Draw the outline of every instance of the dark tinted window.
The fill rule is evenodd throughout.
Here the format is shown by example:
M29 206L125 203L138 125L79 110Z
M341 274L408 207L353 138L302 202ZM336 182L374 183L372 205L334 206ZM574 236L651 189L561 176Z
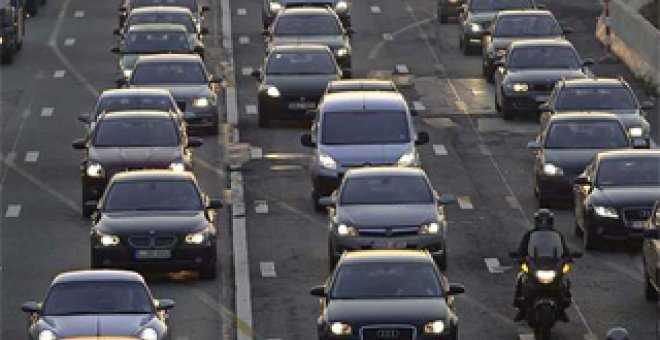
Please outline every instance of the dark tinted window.
M156 6L165 6L182 7L190 9L193 13L198 11L197 0L132 0L132 7L134 8Z
M365 263L361 264L347 264L340 267L330 294L333 299L367 299L390 298L411 298L440 297L444 295L439 279L436 272L431 264L415 263Z
M149 14L145 13L143 14L139 14L131 15L129 20L127 24L127 27L137 24L150 23L163 23L180 24L185 26L188 33L196 32L196 27L191 16L185 13L175 14Z
M660 158L654 157L641 157L639 158L615 159L606 159L600 162L597 177L597 184L601 186L660 186Z
M402 111L362 111L360 112L326 112L323 114L322 129L322 144L397 144L410 142L410 132L406 112Z
M570 149L597 149L620 148L628 147L628 141L624 131L618 122L612 121L604 121L586 120L584 121L576 121L556 122L550 126L546 137L545 148Z
M99 100L94 117L91 120L95 120L97 115L103 112L112 112L140 110L170 111L175 112L176 108L174 105L170 96L156 95L136 95L123 97L115 96L109 96L103 97Z
M507 67L511 69L577 69L581 67L580 58L572 48L566 47L546 46L544 47L521 47L513 49L510 53L507 62Z
M136 211L198 211L202 210L202 204L201 199L196 187L191 181L175 180L145 180L143 181L129 181L114 183L109 190L106 200L104 211L109 212Z
M515 37L528 36L535 37L558 36L562 34L562 30L556 20L551 15L537 15L539 16L526 15L514 16L509 15L499 18L492 36L503 37Z
M637 106L636 102L631 91L624 87L563 87L558 96L555 107L560 110L576 110L580 111L587 110L636 110Z
M139 119L119 119L101 120L97 125L94 134L93 145L97 147L158 147L177 146L179 143L179 136L174 121L169 119L141 118Z
M269 57L266 68L266 74L270 75L285 74L337 74L337 69L334 61L334 57L327 52L296 52L274 53Z
M14 21L14 9L10 7L5 7L7 8L1 8L0 11L0 25L4 27L13 25Z
M340 204L344 205L355 204L433 204L433 198L432 192L427 181L422 176L373 176L366 178L349 178L342 187L340 200Z
M474 12L493 11L498 11L510 9L516 9L533 8L534 6L531 0L470 0L469 10Z
M531 234L528 245L528 255L531 257L548 258L560 258L563 254L563 246L561 238L557 232L551 231L536 231Z
M289 35L338 35L342 34L341 28L339 23L335 17L331 15L285 15L278 19L274 27L274 35L278 36Z
M186 62L172 62L142 63L138 62L132 74L131 83L137 85L162 84L203 84L207 83L206 75L204 71L203 67L200 63Z
M108 281L101 281L97 282L73 282L56 284L50 290L43 306L43 316L59 316L89 314L148 314L153 313L153 307L151 299L144 286L138 282Z
M188 34L185 32L159 32L155 31L151 32L139 31L135 31L128 33L124 40L124 53L131 53L154 52L171 52L173 53L180 52L184 53L190 51L190 46L188 42Z

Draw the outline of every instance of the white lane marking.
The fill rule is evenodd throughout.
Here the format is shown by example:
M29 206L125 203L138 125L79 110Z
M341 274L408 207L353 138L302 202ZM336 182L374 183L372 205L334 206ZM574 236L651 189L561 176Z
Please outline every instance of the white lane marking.
M242 72L243 76L250 76L252 74L253 70L253 68L249 66L247 66L242 68Z
M454 102L456 106L459 110L459 111L467 113L468 111L468 107L466 103L462 100L458 100Z
M527 333L525 334L519 334L519 336L520 340L535 340L535 335L532 333Z
M248 114L252 115L257 114L257 106L255 105L249 104L245 106L245 110L246 114Z
M21 210L21 205L15 204L11 204L13 205L8 205L5 215L6 218L15 218L19 217Z
M424 111L426 110L426 106L420 101L413 101L413 109L416 111Z
M413 13L414 11L413 7L409 5L406 5L405 8L406 11L410 13Z
M486 145L482 143L480 143L479 146L479 148L482 154L488 156L492 156L492 153Z
M433 145L433 149L435 154L439 156L444 156L448 155L448 152L445 146L441 144L437 144L439 145Z
M395 68L397 73L402 74L407 74L409 73L409 69L408 69L407 65L403 64L396 64Z
M381 12L381 8L378 6L371 6L370 9L371 13L376 14L380 14Z
M64 41L64 46L73 46L75 43L76 39L74 38L66 38Z
M470 210L474 209L474 207L469 196L459 196L457 199L459 207L464 210Z
M472 94L475 96L477 96L483 94L484 92L483 90L473 89L471 89Z
M237 15L242 16L243 16L247 15L247 9L245 8L238 8L237 11Z
M484 261L486 265L489 272L489 273L494 274L500 274L504 272L501 266L498 258L485 258Z
M505 198L509 205L514 209L521 209L521 206L516 196L512 195L507 195Z
M56 70L53 74L53 78L63 78L65 76L66 72L65 70Z
M275 262L260 262L260 269L262 277L267 278L273 278L277 277L275 266Z
M393 35L390 33L383 33L382 36L383 40L388 41L392 41L393 39Z
M251 159L261 159L264 157L262 148L258 147L253 147L250 149Z
M85 11L82 10L78 10L74 12L74 17L77 18L81 18L85 16Z
M50 117L53 115L54 109L53 107L46 107L42 108L40 115L43 117Z
M39 155L39 151L27 151L25 157L25 162L29 162L32 163L37 162Z
M255 213L260 214L266 214L269 212L269 208L268 203L266 200L256 200L255 199L254 204Z
M248 36L240 36L239 39L239 44L245 45L250 43L250 37Z

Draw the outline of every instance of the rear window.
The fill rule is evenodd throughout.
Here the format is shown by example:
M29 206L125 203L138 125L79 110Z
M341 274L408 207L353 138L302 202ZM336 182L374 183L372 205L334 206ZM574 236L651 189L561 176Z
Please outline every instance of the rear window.
M547 37L560 36L563 32L555 18L549 15L522 15L518 16L508 15L500 18L497 23L492 36L501 37Z
M303 35L338 35L343 34L339 23L335 16L331 15L287 15L281 17L277 20L273 29L274 35L279 36L283 36L294 35L298 36Z
M322 52L294 52L274 53L269 57L266 68L266 74L271 75L302 74L337 74L337 68L333 56L328 52L320 51Z
M132 0L132 7L135 8L144 7L159 6L182 7L190 9L193 13L198 11L197 0Z
M103 97L99 100L93 120L102 112L114 112L140 110L145 110L168 111L176 112L177 110L172 101L171 97L162 95L137 95L124 97L114 96L109 96Z
M622 127L618 122L612 121L605 121L585 120L583 121L574 121L556 122L551 125L546 136L545 148L552 149L605 149L624 148L629 146L627 137Z
M321 140L323 144L333 145L352 144L397 144L406 143L411 141L409 124L406 111L361 111L359 112L324 112L322 123L322 135Z
M93 145L97 147L171 147L179 145L179 136L174 122L170 119L159 119L146 118L142 119L119 119L101 120L97 125L94 134L94 141Z
M188 34L196 32L196 27L190 14L183 13L175 14L176 13L166 14L163 13L159 14L150 14L144 13L142 14L137 14L131 15L127 24L127 27L137 24L152 23L157 23L180 24L186 27Z
M433 204L433 194L426 179L420 176L373 176L366 178L348 178L342 187L340 197L340 204L344 205L367 204Z
M633 111L637 109L637 104L633 94L627 87L563 87L558 96L555 107L560 110L574 110L578 111L593 110L631 110Z

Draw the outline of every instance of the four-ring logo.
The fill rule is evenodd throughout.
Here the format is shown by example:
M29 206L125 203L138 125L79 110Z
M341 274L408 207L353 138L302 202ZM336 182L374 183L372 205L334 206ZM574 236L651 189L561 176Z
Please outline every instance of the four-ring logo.
M381 329L376 332L376 335L378 339L395 339L399 338L400 332L399 330L393 329Z

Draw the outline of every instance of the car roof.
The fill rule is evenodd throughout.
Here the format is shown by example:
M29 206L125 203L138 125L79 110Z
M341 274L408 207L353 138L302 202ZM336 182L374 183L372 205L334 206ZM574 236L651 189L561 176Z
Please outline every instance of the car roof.
M295 15L332 15L334 12L330 8L313 6L307 7L290 7L286 8L279 13L278 16Z
M151 95L155 95L172 96L168 89L152 88L123 88L121 89L108 89L103 91L100 95L100 97L121 97L130 96Z
M105 112L100 120L132 119L149 118L164 118L170 119L173 117L171 112L167 111L145 110L134 110L129 111L115 111Z
M145 7L141 7L137 8L131 10L131 15L135 14L156 13L185 13L192 14L191 10L185 7L169 6L149 6Z
M203 62L200 56L195 54L157 54L155 55L147 55L139 57L138 62L143 63L143 62L158 63L181 62L199 63Z
M420 168L407 167L389 166L380 166L376 167L365 167L349 169L344 177L358 178L376 176L418 176L422 177L425 176L425 172Z
M306 51L311 52L322 51L326 52L330 52L330 49L326 45L318 44L285 44L281 45L277 45L272 47L269 54L279 52L304 52Z
M396 92L362 91L354 91L350 92L341 92L325 94L318 108L323 112L349 111L382 110L408 110L407 104L404 98L400 93Z
M169 23L144 23L130 26L128 32L141 31L173 31L188 32L185 26L181 24Z
M552 12L548 10L538 9L533 9L528 9L506 10L501 11L497 12L499 17L506 16L512 16L531 15L529 16L538 15L547 15L554 16Z
M565 121L588 120L612 120L620 122L619 118L615 114L607 112L597 112L569 112L558 114L552 115L550 119L551 122L558 121Z
M184 171L180 171L148 169L149 170L145 170L127 171L118 173L112 177L111 182L125 182L130 181L153 180L187 180L196 181L192 172Z
M573 47L573 45L567 40L560 38L554 39L542 39L520 40L516 40L510 43L510 48L532 47L541 46L546 46L551 47L549 46L564 47Z
M343 79L341 80L334 80L329 82L327 86L327 91L334 91L338 92L345 91L397 91L397 88L393 81L388 80L376 79Z
M427 263L432 264L433 262L432 258L427 251L419 250L369 250L365 251L359 251L345 252L341 258L341 264L376 263Z
M142 276L136 272L124 270L81 270L79 271L71 271L62 273L56 276L52 283L53 284L72 282L103 281L126 281L143 283L144 285L145 282Z
M597 155L599 159L626 159L644 157L656 157L660 158L660 149L627 149L623 150L613 150L601 152Z
M617 87L627 84L624 80L617 78L576 78L574 79L567 79L563 81L563 85L569 87L576 86L574 87L587 86L617 86Z

